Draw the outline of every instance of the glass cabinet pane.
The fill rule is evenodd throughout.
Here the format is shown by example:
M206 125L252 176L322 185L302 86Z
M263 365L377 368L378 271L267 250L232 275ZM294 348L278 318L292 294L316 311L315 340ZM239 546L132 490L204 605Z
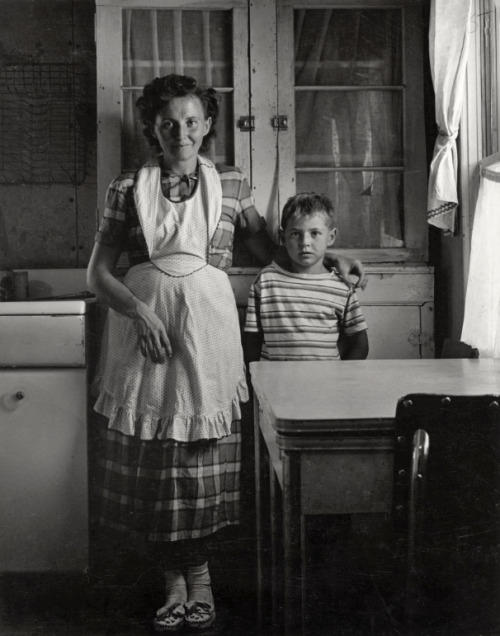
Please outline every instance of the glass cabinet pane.
M335 247L361 248L402 247L404 243L404 192L404 146L403 142L404 100L402 53L402 14L400 9L296 9L293 16L294 46L295 164L297 191L315 190L326 194L333 200L337 213L339 235Z
M370 9L298 9L294 13L295 66L296 86L314 85L318 86L333 85L342 86L397 85L402 83L401 49L402 24L401 10L395 9L378 10Z
M298 168L311 166L324 167L402 166L403 158L401 119L402 109L402 96L400 92L380 91L308 91L295 92L296 128L297 149L296 164Z
M297 172L297 191L315 191L327 195L333 203L336 215L336 224L339 231L334 248L364 249L385 247L389 248L400 247L404 245L403 236L403 176L400 172L388 171L319 171Z
M217 124L217 135L209 156L213 161L230 164L234 163L233 100L233 71L232 12L217 10L197 10L132 9L123 11L123 94L122 165L124 169L138 168L149 155L150 150L141 132L141 126L135 107L135 102L140 95L143 86L154 78L171 73L190 75L196 78L199 84L218 88L220 103L220 115Z

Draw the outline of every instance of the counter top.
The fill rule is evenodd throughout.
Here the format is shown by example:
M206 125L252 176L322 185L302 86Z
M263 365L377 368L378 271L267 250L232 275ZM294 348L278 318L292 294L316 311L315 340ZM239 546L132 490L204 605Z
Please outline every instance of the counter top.
M89 303L95 302L94 298L84 299L67 298L65 299L54 299L38 300L16 301L0 302L0 316L5 315L80 315L87 313Z

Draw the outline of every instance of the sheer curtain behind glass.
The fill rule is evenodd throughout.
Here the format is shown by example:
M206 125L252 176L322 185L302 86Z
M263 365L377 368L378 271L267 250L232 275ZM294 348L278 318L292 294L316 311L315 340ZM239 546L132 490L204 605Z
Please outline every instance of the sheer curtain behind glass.
M395 10L300 9L295 11L295 83L297 191L313 190L325 193L332 199L337 213L339 232L337 247L373 248L403 246L402 210L403 164L402 130L401 11Z
M139 167L150 154L150 150L143 136L135 105L144 85L156 77L172 73L190 75L196 78L199 84L220 89L220 116L215 147L210 157L214 161L233 164L232 117L232 79L233 75L232 58L232 20L230 11L215 11L132 9L123 12L123 134L122 145L123 153L122 164L125 170Z
M482 167L478 197L475 212L471 244L470 263L465 305L464 320L461 339L468 344L478 349L481 357L500 357L500 251L499 247L500 227L500 157L496 157L494 163Z

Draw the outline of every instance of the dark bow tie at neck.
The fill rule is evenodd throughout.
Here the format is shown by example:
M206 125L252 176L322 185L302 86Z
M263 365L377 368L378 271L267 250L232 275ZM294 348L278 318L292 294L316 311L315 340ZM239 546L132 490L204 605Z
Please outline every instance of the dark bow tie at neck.
M197 178L197 171L187 174L180 175L176 173L172 172L166 172L166 177L176 183L183 181L187 183L190 180L196 180Z
M178 188L178 196L182 197L186 197L190 195L195 183L197 179L197 171L189 174L181 175L174 173L168 173L166 176L168 180L169 184L171 190Z

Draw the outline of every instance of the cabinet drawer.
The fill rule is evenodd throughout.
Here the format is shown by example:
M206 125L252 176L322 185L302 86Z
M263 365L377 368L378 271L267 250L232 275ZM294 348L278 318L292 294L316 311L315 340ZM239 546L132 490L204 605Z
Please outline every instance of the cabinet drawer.
M0 317L0 366L33 367L48 367L62 366L71 367L85 367L85 315L5 315Z

